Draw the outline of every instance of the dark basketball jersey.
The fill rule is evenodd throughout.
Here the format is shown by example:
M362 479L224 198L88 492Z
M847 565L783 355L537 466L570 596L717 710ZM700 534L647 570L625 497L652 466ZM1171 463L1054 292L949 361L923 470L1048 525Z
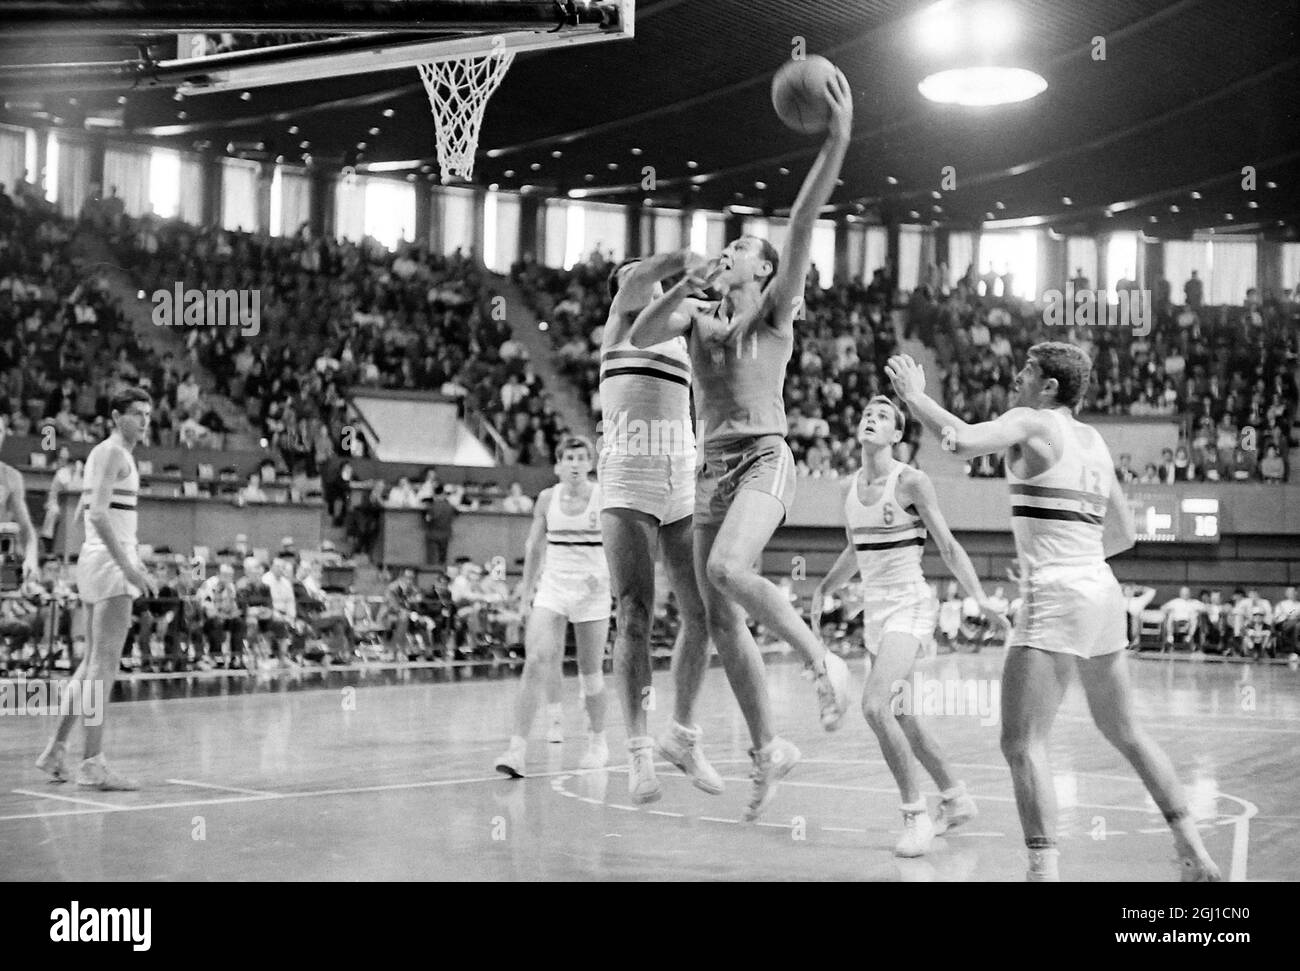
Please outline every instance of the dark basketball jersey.
M764 313L745 328L730 331L723 320L716 317L721 308L721 303L714 311L718 326L712 330L698 326L691 328L689 346L693 368L693 382L701 446L712 447L764 435L787 436L787 423L783 400L784 377L793 349L793 329L779 330L772 325L772 311Z

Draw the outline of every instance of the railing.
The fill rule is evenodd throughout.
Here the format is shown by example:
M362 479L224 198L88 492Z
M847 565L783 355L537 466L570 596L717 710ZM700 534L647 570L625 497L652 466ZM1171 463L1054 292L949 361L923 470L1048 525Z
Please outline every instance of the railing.
M461 399L462 420L477 439L491 450L494 461L501 465L513 464L512 451L503 437L487 418L466 399Z
M360 425L367 444L367 450L371 457L377 457L377 447L380 441L380 436L355 403L354 399L348 397L347 402L347 412L349 421Z

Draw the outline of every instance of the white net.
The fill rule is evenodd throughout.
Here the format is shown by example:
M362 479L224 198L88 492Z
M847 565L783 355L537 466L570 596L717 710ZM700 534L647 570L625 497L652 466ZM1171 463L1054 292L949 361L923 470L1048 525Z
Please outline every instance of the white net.
M491 53L422 64L418 66L430 101L435 122L438 160L443 184L455 179L469 181L472 177L477 144L487 102L500 83L513 61L516 52L507 49Z

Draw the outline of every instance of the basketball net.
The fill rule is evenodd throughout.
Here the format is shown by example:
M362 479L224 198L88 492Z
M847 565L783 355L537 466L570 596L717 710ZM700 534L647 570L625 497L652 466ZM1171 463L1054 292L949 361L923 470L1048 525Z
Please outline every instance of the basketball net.
M454 179L471 181L479 135L487 102L499 85L514 59L515 51L502 50L483 55L474 55L418 65L430 102L435 122L438 161L443 185Z

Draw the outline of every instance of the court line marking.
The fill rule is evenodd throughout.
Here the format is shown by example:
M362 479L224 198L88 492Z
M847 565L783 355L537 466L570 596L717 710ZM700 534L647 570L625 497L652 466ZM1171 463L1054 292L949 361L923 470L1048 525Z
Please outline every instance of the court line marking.
M208 789L253 795L272 796L276 794L263 790L259 790L181 779L166 779L167 784Z
M47 793L24 789L13 789L14 793L77 804L100 807L109 811L117 811L120 807L114 804L87 799L67 796L59 794Z
M139 812L163 809L235 804L265 801L442 787L505 780L501 774L490 776L295 792L246 794L217 799L179 801L139 805L118 805L16 788L13 793L85 805L93 808L71 810L58 813L35 813L0 816L0 822L113 812ZM1243 813L1223 821L1225 825L1231 823L1234 828L1229 880L1234 883L1246 880L1249 837L1249 820L1259 812L1250 801L1215 790L1215 795L1235 802L1243 807ZM782 784L796 787L823 788L893 794L896 790L783 780ZM535 773L531 778L568 777L604 770L558 770L553 772ZM1151 808L1074 803L1079 808L1096 808L1149 813ZM738 820L699 816L700 820L737 824ZM1012 797L982 796L989 801L1015 802ZM747 760L722 760L715 764L744 764ZM638 808L609 804L613 807L636 812ZM857 761L844 760L832 764L862 764ZM818 760L804 760L809 765L823 764ZM1089 776L1093 773L1080 772L1075 775ZM627 768L619 765L614 771ZM965 763L972 768L978 764Z
M437 780L358 787L347 787L319 790L293 791L230 796L222 798L182 800L134 805L120 805L76 799L24 790L11 790L17 793L86 804L97 807L56 813L31 813L0 816L0 822L33 819L46 819L56 816L84 815L107 812L140 812L165 809L228 805L276 800L283 800L473 784L507 780L502 774L481 777ZM598 770L562 770L535 774L528 778L543 778L561 775L579 775Z
M1247 863L1248 859L1250 819L1258 814L1258 809L1255 804L1245 799L1219 792L1218 795L1238 803L1243 807L1243 813L1231 818L1234 830L1228 882L1244 882L1247 878Z
M1234 829L1233 842L1229 866L1229 883L1246 881L1250 818L1258 814L1258 808L1248 800L1215 790L1213 796L1235 802L1243 807L1243 813L1215 820L1218 825L1232 825ZM802 782L785 779L780 783L787 786L866 792L877 794L896 794L896 788L859 787L839 784ZM1153 806L1135 807L1073 802L1073 808L1102 809L1149 814L1159 811ZM865 762L879 762L883 765L883 760L809 760L803 764L861 765ZM564 783L573 773L561 773L552 781L552 789L562 795L579 797L564 788ZM960 831L953 836L1002 838L1005 834L990 832ZM1076 772L1078 776L1104 778L1128 782L1139 781L1130 777L1106 776L1098 773ZM708 816L698 816L701 821L737 824L741 821ZM1014 797L989 796L980 796L983 800L1014 803ZM819 824L821 831L868 832L849 828L834 828ZM716 760L715 765L746 764L746 759ZM792 824L761 822L757 825L778 828L790 829ZM1006 769L979 763L952 763L969 767ZM1154 834L1164 832L1165 827L1136 831ZM1107 836L1131 835L1126 831L1109 830ZM724 777L724 781L745 782L744 778ZM1208 820L1198 820L1197 829L1204 828Z

